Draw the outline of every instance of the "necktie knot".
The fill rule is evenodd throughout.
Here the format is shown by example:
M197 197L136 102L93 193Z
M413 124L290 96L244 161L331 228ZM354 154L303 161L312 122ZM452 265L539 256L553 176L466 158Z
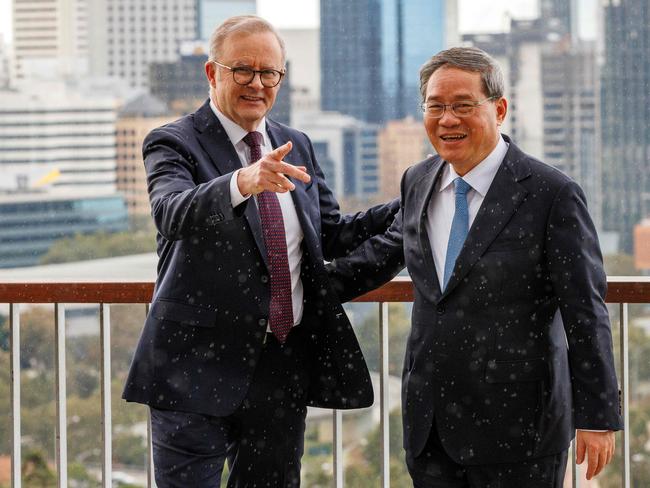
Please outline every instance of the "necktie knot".
M472 188L465 180L460 177L457 177L454 181L455 190L455 194L458 195L466 195L471 188Z
M262 134L256 131L252 131L254 132L249 132L243 139L244 142L250 147L261 146L263 139Z

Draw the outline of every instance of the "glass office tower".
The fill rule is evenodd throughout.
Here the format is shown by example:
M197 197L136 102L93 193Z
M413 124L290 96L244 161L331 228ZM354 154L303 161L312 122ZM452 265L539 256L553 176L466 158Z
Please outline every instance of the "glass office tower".
M429 57L445 47L447 36L447 11L451 2L447 0L329 0L321 3L321 93L323 110L337 111L368 122L382 122L418 113L419 93L418 70Z

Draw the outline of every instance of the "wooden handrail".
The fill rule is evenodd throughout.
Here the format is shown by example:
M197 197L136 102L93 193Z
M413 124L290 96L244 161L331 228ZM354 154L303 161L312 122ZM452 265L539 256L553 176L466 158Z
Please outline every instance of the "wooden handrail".
M0 303L149 303L153 294L154 282L61 282L59 283L0 283ZM608 303L650 303L650 277L628 277L614 276L608 278L608 291L606 299ZM410 277L398 277L381 287L358 298L355 302L406 302L413 301L413 290Z

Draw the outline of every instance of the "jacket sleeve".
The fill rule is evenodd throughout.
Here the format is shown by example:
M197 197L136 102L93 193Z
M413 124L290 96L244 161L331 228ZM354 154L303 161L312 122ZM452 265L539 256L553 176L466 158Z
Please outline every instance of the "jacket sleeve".
M230 200L229 184L232 173L228 173L207 182L197 184L195 180L197 162L192 152L188 149L186 139L176 129L166 126L154 130L146 137L143 146L143 154L153 219L160 234L169 241L179 240L225 221L243 216L247 201L233 209Z
M404 211L403 207L404 199L405 173L401 183L402 188L399 208L392 223L383 233L375 235L364 242L349 255L336 259L327 265L330 282L343 303L351 300L387 282L403 269L405 265L403 246L403 221Z
M595 228L588 213L584 193L575 182L569 181L559 191L552 206L547 227L546 256L554 293L557 300L568 342L570 371L572 384L575 427L579 429L594 429L617 430L623 428L619 408L618 388L613 358L611 329L605 299L607 284Z
M318 186L320 216L321 238L323 254L326 260L331 260L337 257L345 256L372 236L383 233L391 224L399 208L399 199L395 199L387 203L377 205L365 211L347 215L342 215L337 200L326 183L324 175L316 159L310 140L305 136L308 145L310 158L314 166L315 182Z

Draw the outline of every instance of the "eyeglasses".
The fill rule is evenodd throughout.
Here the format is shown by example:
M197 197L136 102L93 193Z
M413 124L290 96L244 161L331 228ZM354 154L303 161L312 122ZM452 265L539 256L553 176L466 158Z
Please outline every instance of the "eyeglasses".
M475 108L486 102L498 98L493 96L480 101L461 101L448 104L444 104L432 102L425 102L420 105L425 115L432 118L442 118L447 108L450 108L451 112L457 117L461 118L470 116L475 112Z
M244 86L250 84L254 79L256 74L259 74L261 83L264 87L271 88L277 86L286 72L273 69L255 70L249 67L231 67L220 63L216 61L211 61L215 64L220 67L230 70L233 76L233 80L238 84Z

